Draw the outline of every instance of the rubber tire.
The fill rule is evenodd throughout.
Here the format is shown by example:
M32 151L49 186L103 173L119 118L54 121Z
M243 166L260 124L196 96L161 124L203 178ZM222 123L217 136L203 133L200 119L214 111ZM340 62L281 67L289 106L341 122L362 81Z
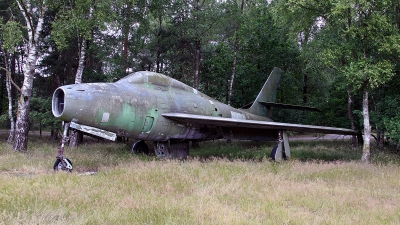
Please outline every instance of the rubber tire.
M270 155L272 160L275 161L276 152L278 147L279 146L275 146L272 150Z
M170 157L169 146L168 142L154 142L154 151L156 156L160 158L166 158Z
M149 155L149 149L146 143L142 140L141 141L135 142L132 146L131 152L135 154L144 154Z
M58 166L61 162L61 160L57 158L57 159L54 164L53 166L53 170L55 171L59 171ZM66 159L71 165L71 166L73 165L71 161L67 158ZM72 170L68 169L65 171L72 172Z

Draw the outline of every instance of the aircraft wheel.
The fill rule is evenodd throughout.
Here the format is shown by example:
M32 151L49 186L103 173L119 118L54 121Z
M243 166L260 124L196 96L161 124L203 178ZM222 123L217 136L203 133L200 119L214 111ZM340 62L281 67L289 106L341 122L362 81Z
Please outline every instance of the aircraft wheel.
M135 142L132 147L131 152L135 154L144 154L148 155L149 153L149 149L146 143L142 140L139 140Z
M157 157L168 157L170 155L169 152L168 142L157 142L155 145L155 153Z
M65 171L72 172L73 166L72 168L72 163L68 158L64 158L62 162L61 160L57 158L57 159L54 164L53 167L54 170L57 171Z
M278 147L279 146L276 146L272 149L271 154L272 155L270 155L273 161L275 161L276 152Z

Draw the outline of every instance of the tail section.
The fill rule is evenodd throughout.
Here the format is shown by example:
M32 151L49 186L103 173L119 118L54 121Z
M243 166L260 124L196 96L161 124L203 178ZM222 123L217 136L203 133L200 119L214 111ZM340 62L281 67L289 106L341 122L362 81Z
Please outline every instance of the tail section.
M272 111L271 107L269 107L264 103L272 102L272 103L276 102L276 98L277 90L281 75L282 71L282 70L276 67L275 67L269 76L263 87L255 100L251 106L247 109L245 110L253 114L270 118L272 115Z

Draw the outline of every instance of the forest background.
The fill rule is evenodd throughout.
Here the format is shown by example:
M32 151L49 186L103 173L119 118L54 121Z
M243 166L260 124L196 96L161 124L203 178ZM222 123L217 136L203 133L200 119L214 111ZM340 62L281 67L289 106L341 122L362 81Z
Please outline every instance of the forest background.
M398 85L400 80L400 2L396 0L264 0L126 0L0 0L0 33L0 110L1 127L11 130L8 142L18 151L27 151L28 130L60 129L60 122L55 120L51 113L51 99L53 91L61 85L85 82L113 82L133 71L147 70L163 73L192 86L210 96L235 107L240 107L254 100L273 67L279 67L285 71L281 81L277 101L282 103L311 106L321 109L323 114L275 109L273 119L277 121L352 128L360 132L358 140L363 142L363 161L369 161L370 136L372 131L380 148L386 143L396 145L400 150L400 113L397 109L400 104Z

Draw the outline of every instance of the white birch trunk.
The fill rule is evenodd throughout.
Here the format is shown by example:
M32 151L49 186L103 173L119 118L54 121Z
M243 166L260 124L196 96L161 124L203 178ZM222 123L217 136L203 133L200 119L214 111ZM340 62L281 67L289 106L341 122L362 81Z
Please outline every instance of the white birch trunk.
M200 41L195 41L197 42L196 47L196 57L195 61L196 61L194 81L194 88L197 89L199 88L199 83L200 77L199 79L200 74L199 76L200 72L199 74L201 60L200 57L200 50L201 46Z
M82 41L79 47L79 59L78 66L75 78L75 84L79 84L82 83L83 72L84 72L85 67L86 53L87 47L86 38L82 36ZM69 146L70 148L78 146L80 141L81 132L76 130L72 130L70 135ZM92 17L94 9L90 6L89 16L88 20L92 19Z
M228 104L230 107L231 103L231 100L233 89L234 80L236 71L237 58L238 44L238 35L236 34L235 38L234 49L234 55L232 67L232 71L231 78L229 82L228 99ZM237 32L237 30L235 31Z
M371 129L369 116L368 97L368 90L364 90L363 97L363 110L362 110L364 125L364 130L363 143L364 141L363 148L363 152L362 156L361 161L365 163L368 163L370 159L370 145Z
M238 34L240 26L240 23L235 29L235 36L234 51L234 55L232 67L232 71L231 78L229 82L228 99L228 105L231 105L231 99L233 91L233 86L236 72L237 58L238 47L239 39ZM244 0L242 0L241 3L240 10L241 8L241 14L243 13L244 5Z
M84 38L80 47L79 56L78 68L76 73L75 84L79 84L82 83L82 77L85 66L85 62L86 46L86 41Z
M13 114L13 109L12 104L13 106L12 91L12 87L11 68L11 61L10 63L11 53L10 55L6 54L8 55L4 57L5 67L7 68L4 68L0 67L1 69L5 70L6 74L6 86L8 101L8 112L10 123L10 131L9 136L7 142L8 144L12 144L14 140L15 132L15 122ZM18 90L19 91L20 91L19 87L16 86ZM16 85L15 82L14 85Z
M7 143L10 144L14 141L15 131L15 122L13 114L13 110L12 103L13 105L12 92L12 87L10 79L7 75L6 78L6 86L8 98L8 112L10 123L10 131Z
M10 132L8 136L7 143L7 144L11 144L14 140L15 132L15 122L14 117L12 111L13 111L13 107L12 106L13 102L11 90L12 86L11 81L11 63L10 59L12 58L10 53L10 55L6 54L8 55L4 57L5 66L6 66L5 70L6 74L6 85L8 101L8 117L10 121ZM0 67L0 68L4 70L4 68ZM18 92L19 90L17 86Z
M27 53L27 57L23 67L24 76L23 85L21 89L21 94L20 98L18 102L18 110L16 122L16 134L13 149L19 151L27 151L27 147L29 127L29 120L30 102L32 94L33 82L33 76L35 71L37 59L38 41L39 35L43 27L45 10L44 3L42 3L43 8L37 9L32 9L30 1L26 1L25 5L22 1L17 0L18 5L21 12L25 20L28 34L28 43L26 43L26 47L25 52ZM34 27L33 21L36 21L33 16L39 9L36 27Z
M86 47L86 40L84 37L80 46L78 68L76 74L75 80L75 84L79 84L82 83L83 72L85 67L85 63ZM80 135L79 131L75 130L72 130L70 135L69 146L70 148L77 147L78 147L79 143L79 135Z
M79 48L79 57L78 68L76 74L75 80L75 84L79 84L82 83L82 79L83 73L85 66L85 59L87 45L85 37L82 37L82 41L80 46L78 46ZM89 15L88 19L91 20L93 15L93 11L94 11L93 7L90 7L89 11Z

